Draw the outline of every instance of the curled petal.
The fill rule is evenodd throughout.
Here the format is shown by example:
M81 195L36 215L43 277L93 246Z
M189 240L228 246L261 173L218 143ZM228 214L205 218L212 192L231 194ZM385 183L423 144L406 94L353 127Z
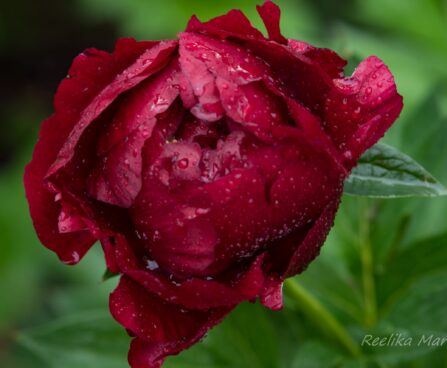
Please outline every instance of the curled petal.
M232 308L211 309L207 311L194 311L166 302L154 294L149 293L136 283L127 277L123 275L117 288L110 296L110 309L113 316L116 320L135 336L129 355L129 360L133 367L144 368L150 368L159 367L165 356L174 354L188 347L198 341L208 330L221 321L224 316L232 310Z
M260 294L266 281L262 271L263 256L258 256L250 266L240 266L240 271L231 277L227 276L214 278L210 277L202 278L191 277L185 280L175 280L166 276L155 261L148 260L142 262L137 259L127 241L122 237L118 237L115 254L120 270L136 282L144 287L147 291L155 294L166 301L189 309L206 310L219 307L230 307L246 300L252 300Z
M224 38L231 37L235 37L255 39L264 39L264 37L260 31L253 27L247 17L239 10L230 10L227 14L212 19L204 23L202 23L195 15L191 18L186 29L186 32L191 32L206 33L206 34L219 36Z
M350 78L334 80L335 88L328 94L325 104L325 128L339 147L345 158L347 165L352 167L363 152L379 140L399 115L403 106L402 98L397 92L393 76L384 63L376 57L372 56L364 60L358 67Z
M344 69L348 62L342 58L335 52L329 49L315 47L302 41L298 41L290 39L289 38L288 43L289 49L298 55L304 56L305 58L309 59L314 63L318 65L332 78L338 78L343 77L344 73Z
M106 86L100 92L79 115L79 119L70 133L58 155L56 160L47 173L47 178L53 175L59 170L65 166L73 157L75 153L75 148L81 136L91 123L122 93L133 87L151 75L157 72L168 63L171 54L177 45L176 41L163 41L143 53L133 64L116 76L114 80Z
M273 41L283 44L287 44L287 39L281 34L280 27L280 21L281 11L279 7L271 1L267 0L262 6L257 6L258 13L259 13L264 23L269 35L269 38Z
M283 246L286 247L291 244L293 251L290 258L284 258L289 260L287 266L281 276L284 278L291 277L304 271L309 264L317 257L324 242L330 230L333 226L335 217L339 204L340 200L336 199L329 203L329 204L318 219L314 222L306 233L300 231L286 239Z

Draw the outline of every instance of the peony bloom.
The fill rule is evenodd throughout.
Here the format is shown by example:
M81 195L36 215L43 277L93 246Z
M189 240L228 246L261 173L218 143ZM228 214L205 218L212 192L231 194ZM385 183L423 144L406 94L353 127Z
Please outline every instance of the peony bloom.
M284 37L279 29L280 9L269 1L257 8L268 31L268 38L254 28L239 10L203 23L194 16L176 41L138 42L131 39L119 39L112 54L90 48L75 58L67 77L60 85L55 98L55 114L43 123L31 163L26 168L25 187L35 228L42 243L68 264L76 264L97 240L103 245L108 271L121 274L121 281L109 300L111 313L133 336L129 357L132 368L158 368L166 356L178 353L196 342L239 303L259 299L267 308L278 309L282 306L281 288L284 279L301 272L317 255L333 223L342 193L343 182L363 152L379 140L399 115L403 105L390 71L377 57L369 57L360 64L352 76L344 76L345 61L334 52Z

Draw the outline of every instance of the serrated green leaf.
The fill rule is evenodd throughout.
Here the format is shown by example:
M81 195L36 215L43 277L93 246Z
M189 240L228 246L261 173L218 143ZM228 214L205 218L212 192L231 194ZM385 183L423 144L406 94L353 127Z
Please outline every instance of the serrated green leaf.
M420 196L436 196L447 195L447 189L420 165L411 158L396 149L385 144L380 143L367 151L360 159L358 165L353 171L345 183L345 193L358 196L363 196L379 198L390 198Z

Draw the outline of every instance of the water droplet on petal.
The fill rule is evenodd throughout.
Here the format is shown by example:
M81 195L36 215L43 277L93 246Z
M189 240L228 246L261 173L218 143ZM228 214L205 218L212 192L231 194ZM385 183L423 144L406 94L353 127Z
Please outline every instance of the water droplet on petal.
M352 160L353 156L351 151L347 151L345 152L344 152L343 156L348 160Z
M184 169L188 168L189 164L189 160L186 158L184 158L182 159L178 161L177 160L177 165L180 169Z
M151 260L147 260L147 263L146 268L152 271L158 269L159 267L158 263L155 261Z

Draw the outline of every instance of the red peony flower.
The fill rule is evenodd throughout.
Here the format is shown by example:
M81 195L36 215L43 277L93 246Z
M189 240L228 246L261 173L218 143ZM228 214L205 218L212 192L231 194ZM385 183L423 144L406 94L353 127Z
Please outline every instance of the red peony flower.
M340 200L344 180L362 153L380 139L401 112L402 102L390 71L377 57L370 57L362 62L351 77L344 77L343 70L346 62L333 51L282 37L279 26L280 9L270 1L257 8L270 35L267 40L237 9L203 24L194 16L177 41L137 42L131 39L119 39L113 54L89 48L75 59L67 77L60 85L55 98L55 114L43 123L32 161L26 168L25 187L35 228L41 241L67 264L76 264L97 240L101 241L109 271L122 274L120 283L109 299L113 317L134 336L128 356L133 368L159 367L167 355L176 354L196 342L239 303L259 299L267 308L280 309L282 304L281 287L284 279L300 272L316 257L332 225Z

